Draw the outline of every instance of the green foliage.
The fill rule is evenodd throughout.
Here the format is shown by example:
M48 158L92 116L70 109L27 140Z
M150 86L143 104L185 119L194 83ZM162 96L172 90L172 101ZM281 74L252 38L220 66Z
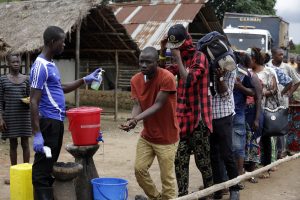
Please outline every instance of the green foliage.
M292 53L300 54L300 44L296 44L295 47L295 49L290 51Z
M219 20L222 21L224 16L224 12L228 12L247 13L252 14L271 15L275 15L275 11L274 8L276 1L277 0L211 0L210 3L215 9L216 14Z

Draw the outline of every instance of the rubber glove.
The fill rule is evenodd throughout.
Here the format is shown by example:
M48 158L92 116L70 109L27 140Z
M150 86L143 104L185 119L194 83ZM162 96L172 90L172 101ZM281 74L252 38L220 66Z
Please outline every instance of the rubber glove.
M88 75L84 77L83 78L83 79L85 83L85 84L89 84L93 82L94 81L100 82L99 81L98 76L100 71L103 69L99 68L95 70L95 71Z
M98 138L95 140L98 142L104 142L103 137L103 132L100 131L99 134Z
M37 132L34 136L33 141L33 148L36 153L44 153L44 148L43 150L44 144L44 140L42 135L41 132Z

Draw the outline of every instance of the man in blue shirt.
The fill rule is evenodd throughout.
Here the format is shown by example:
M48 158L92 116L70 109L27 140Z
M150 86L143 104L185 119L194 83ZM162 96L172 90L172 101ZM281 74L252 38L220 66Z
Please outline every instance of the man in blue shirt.
M34 136L33 141L33 148L36 153L34 159L32 171L32 180L34 188L34 200L52 200L53 196L52 185L54 180L51 176L53 165L58 159L62 144L64 128L63 122L65 114L65 101L64 94L73 91L84 83L88 84L97 79L100 69L95 70L94 72L87 76L69 83L63 84L61 82L59 71L52 60L54 56L62 53L65 45L65 33L61 28L54 26L49 26L44 32L43 36L44 42L44 46L42 52L35 61L31 69L30 78L30 83L31 87L30 98L31 115L32 131ZM50 147L52 154L52 158L46 158L43 147L45 146Z

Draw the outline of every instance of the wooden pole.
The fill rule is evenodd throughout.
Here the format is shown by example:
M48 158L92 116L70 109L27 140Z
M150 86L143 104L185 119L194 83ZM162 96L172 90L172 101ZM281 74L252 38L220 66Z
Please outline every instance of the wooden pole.
M25 74L28 75L30 71L30 61L31 63L30 58L30 54L28 51L26 54L26 59L25 63L26 61L25 70Z
M80 63L80 38L81 22L81 18L76 29L76 52L75 69L75 80L79 79ZM79 107L80 104L79 100L80 101L79 89L78 87L75 91L75 103L76 107Z
M276 161L264 167L258 169L252 172L246 172L246 173L228 181L218 184L212 186L197 192L192 193L184 196L173 199L174 200L192 200L208 196L208 195L212 194L217 191L227 188L228 188L250 178L259 174L265 172L274 167L288 161L294 160L300 157L300 153L298 153L292 156L288 156L282 159Z
M89 72L89 64L87 64L86 73L88 76ZM86 92L88 89L88 85L86 85L85 88Z
M115 107L114 120L116 121L118 118L118 90L117 92L118 88L118 84L119 72L118 54L118 51L115 51L115 59L116 69L115 73L116 71L115 82L114 98L115 100Z
M205 17L204 16L200 10L199 15L202 21L206 27L209 32L213 31L212 30L207 21Z

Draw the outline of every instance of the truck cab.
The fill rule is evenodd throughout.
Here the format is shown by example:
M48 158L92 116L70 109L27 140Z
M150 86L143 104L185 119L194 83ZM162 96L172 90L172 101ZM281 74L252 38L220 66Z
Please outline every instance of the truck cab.
M256 47L260 48L263 52L268 53L272 52L271 51L272 45L272 39L271 35L269 31L264 29L256 29L255 27L245 26L233 27L229 26L224 29L224 31L233 49L245 51L249 48Z

